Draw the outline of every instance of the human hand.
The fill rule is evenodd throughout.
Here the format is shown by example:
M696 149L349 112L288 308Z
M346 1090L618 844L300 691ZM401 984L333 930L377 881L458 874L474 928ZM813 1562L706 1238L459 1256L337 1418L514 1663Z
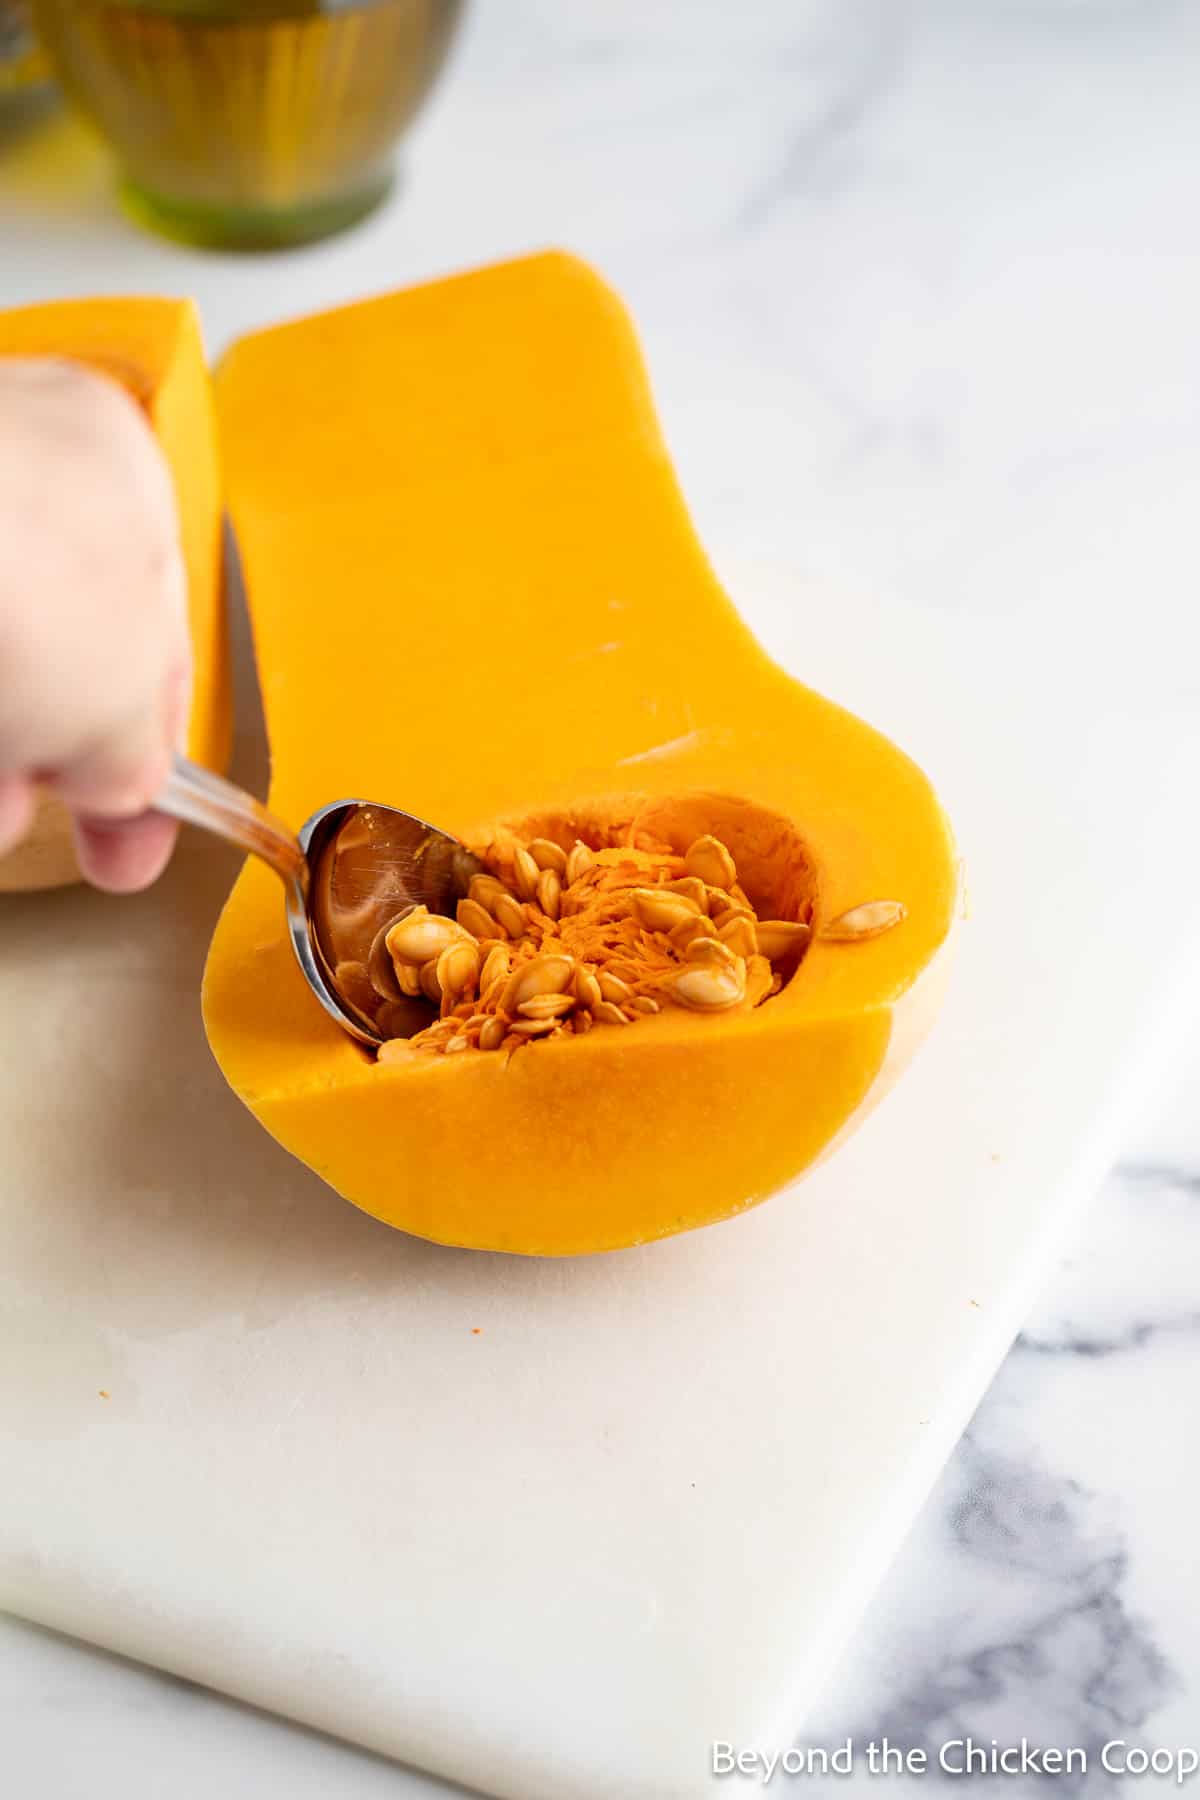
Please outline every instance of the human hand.
M67 361L0 359L0 855L18 843L32 820L37 782L56 792L73 814L79 867L89 880L112 891L133 891L152 882L170 857L177 827L147 807L161 787L187 717L191 681L185 577L171 477L155 439L135 403L114 383Z

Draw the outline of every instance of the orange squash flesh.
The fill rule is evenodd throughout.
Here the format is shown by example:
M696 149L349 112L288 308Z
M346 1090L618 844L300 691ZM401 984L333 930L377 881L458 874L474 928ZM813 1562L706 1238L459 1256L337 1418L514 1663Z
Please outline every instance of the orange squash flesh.
M231 729L231 700L222 594L222 506L211 388L196 310L190 302L155 298L96 298L42 304L0 313L0 356L56 356L83 363L119 382L143 408L172 471L187 578L194 670L187 748L191 757L211 768L222 768L228 758ZM66 813L49 798L43 803L31 837L0 861L0 892L57 886L79 880Z
M682 1010L505 1055L477 1053L377 1065L315 1005L290 957L277 878L248 864L219 922L206 971L203 1004L210 1043L230 1083L267 1129L350 1201L394 1225L440 1242L535 1254L569 1254L627 1246L726 1217L764 1198L806 1168L879 1093L928 1022L956 902L956 865L949 828L925 776L885 738L773 666L717 585L694 535L661 440L634 336L618 301L583 264L554 254L508 264L272 330L235 345L217 376L228 494L245 569L273 763L270 805L296 824L321 803L350 793L394 801L479 842L502 820L556 821L636 796L681 843L714 830L740 860L771 865L775 813L794 823L815 878L817 925L868 899L902 900L904 923L861 945L814 942L792 982L754 1012L700 1017Z

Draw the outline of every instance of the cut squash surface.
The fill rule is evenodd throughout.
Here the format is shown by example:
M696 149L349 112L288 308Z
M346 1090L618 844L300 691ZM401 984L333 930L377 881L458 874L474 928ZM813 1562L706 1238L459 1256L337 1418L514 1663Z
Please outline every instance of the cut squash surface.
M929 1020L956 902L956 862L948 826L925 776L880 734L786 676L762 652L718 586L692 530L658 431L636 342L620 304L587 267L551 254L463 276L244 339L227 356L216 383L227 488L243 561L272 755L271 806L296 825L321 803L352 794L399 804L482 846L507 831L570 845L631 810L677 851L714 833L772 906L807 907L814 935L778 992L752 1009L704 1016L684 1008L503 1053L373 1060L321 1012L290 957L277 878L251 863L240 878L215 935L203 989L209 1041L229 1081L270 1132L354 1203L396 1226L444 1242L535 1254L565 1254L627 1246L728 1216L763 1198L805 1169L884 1087ZM824 939L821 925L876 900L899 903L901 922L859 942Z

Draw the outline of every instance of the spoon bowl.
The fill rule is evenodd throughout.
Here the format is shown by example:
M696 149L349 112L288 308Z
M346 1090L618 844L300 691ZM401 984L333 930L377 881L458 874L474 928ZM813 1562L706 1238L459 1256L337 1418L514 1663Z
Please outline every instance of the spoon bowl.
M359 1042L375 1047L390 1037L411 1035L429 1023L429 1009L421 1000L406 1004L371 981L372 955L388 925L409 906L421 903L434 913L450 914L483 865L454 836L399 808L360 799L339 799L316 810L296 834L250 794L178 754L154 809L207 830L268 863L283 880L288 934L299 966L316 998L335 1021Z

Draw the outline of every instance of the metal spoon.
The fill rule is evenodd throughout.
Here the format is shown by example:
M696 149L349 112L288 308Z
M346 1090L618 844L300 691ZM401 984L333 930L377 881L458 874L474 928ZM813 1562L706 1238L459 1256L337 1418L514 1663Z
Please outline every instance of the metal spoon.
M457 839L409 813L378 803L353 799L336 801L315 811L296 834L243 789L177 755L154 809L207 830L264 860L284 881L288 932L295 955L309 986L330 1016L360 1042L374 1046L388 1037L409 1036L430 1022L429 1007L417 999L406 1004L395 987L372 1003L365 993L368 968L386 985L391 968L380 956L382 932L409 903L425 904L431 912L450 913L482 865Z

